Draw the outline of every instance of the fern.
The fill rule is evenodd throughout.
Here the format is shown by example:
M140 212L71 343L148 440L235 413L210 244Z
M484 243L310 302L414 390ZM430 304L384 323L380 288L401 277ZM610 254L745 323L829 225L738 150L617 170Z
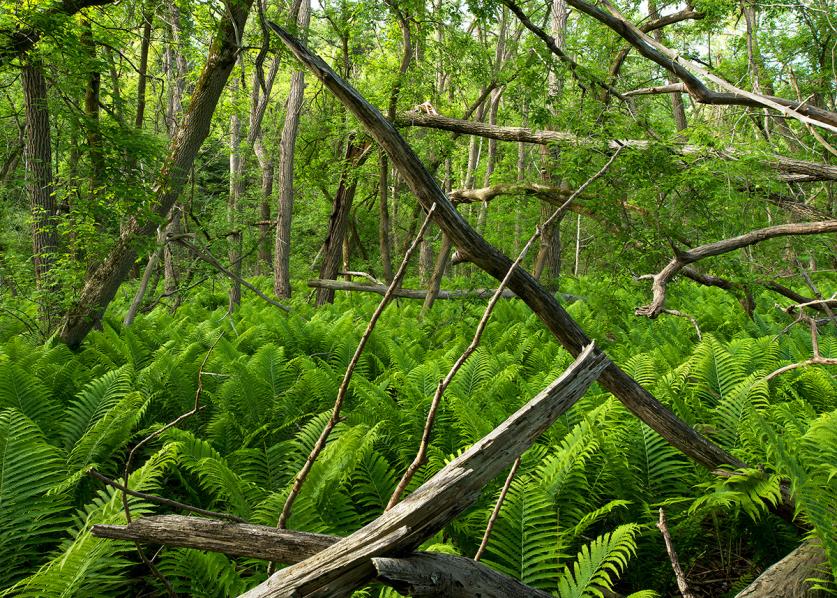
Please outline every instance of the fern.
M628 562L636 551L636 538L640 528L635 524L626 524L618 527L611 532L598 537L589 544L584 546L578 554L572 568L568 567L558 582L559 595L563 598L580 598L584 596L604 597L601 589L611 590L613 582L627 567Z
M557 514L552 502L545 492L528 475L513 480L486 550L485 562L500 571L519 579L524 583L533 587L548 589L553 588L559 572L560 544Z
M137 548L129 542L118 542L97 538L91 535L90 528L93 524L125 524L121 492L108 488L98 492L96 498L77 512L68 538L59 545L48 561L34 573L6 590L4 596L42 597L84 595L105 596L123 594L126 588L126 573L133 564L126 555ZM139 469L129 476L129 488L147 492L157 488L161 477L173 463L174 452L169 448L165 448L153 456ZM150 505L132 497L128 499L134 516L150 513Z
M40 429L27 417L16 409L2 409L0 413L0 564L0 588L7 586L21 576L34 565L43 560L43 553L55 535L62 531L67 521L69 502L65 495L47 496L48 492L64 475L63 459L57 449L46 442Z

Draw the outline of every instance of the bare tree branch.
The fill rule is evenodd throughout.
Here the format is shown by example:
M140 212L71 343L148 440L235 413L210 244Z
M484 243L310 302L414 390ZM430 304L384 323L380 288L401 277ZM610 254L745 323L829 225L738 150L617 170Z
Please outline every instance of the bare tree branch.
M784 224L755 230L740 236L708 244L683 252L678 252L675 258L671 260L667 266L657 274L648 276L652 281L653 300L651 304L636 309L635 314L655 318L662 312L665 302L666 286L685 266L705 258L715 256L758 243L767 239L783 236L791 236L820 234L837 232L837 220L821 222L792 224Z
M832 112L801 102L749 92L737 87L720 77L709 72L693 61L689 60L650 37L626 19L606 0L600 0L600 4L606 8L608 12L583 0L567 0L568 4L606 25L626 40L642 55L656 63L676 76L683 82L691 96L699 103L719 105L736 105L756 107L767 107L807 124L837 132L837 113ZM711 91L700 77L726 90L726 93Z
M395 124L402 127L413 126L444 130L459 134L473 135L512 142L521 142L542 145L554 144L579 146L595 148L604 145L610 150L615 150L622 146L643 151L652 147L652 142L647 140L627 139L600 140L592 138L580 137L572 133L560 131L537 131L521 127L506 127L410 111L401 114L394 120ZM774 154L764 158L765 164L783 174L804 176L806 181L837 180L837 165L800 160ZM691 155L706 152L706 148L694 145L673 144L668 146L671 151L678 155ZM745 155L742 151L734 147L721 150L713 150L715 156L727 160L735 160Z

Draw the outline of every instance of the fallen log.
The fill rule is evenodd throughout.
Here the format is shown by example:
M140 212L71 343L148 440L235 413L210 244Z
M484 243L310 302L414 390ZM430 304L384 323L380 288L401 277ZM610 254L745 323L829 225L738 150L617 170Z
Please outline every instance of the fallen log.
M606 367L607 360L590 344L560 377L499 426L446 466L406 498L366 526L308 559L277 572L266 581L243 595L249 598L268 596L327 596L344 595L374 578L376 574L371 558L408 553L447 524L476 500L484 486L531 446L537 437L578 400Z
M351 291L375 293L383 296L388 288L384 285L364 284L345 281L322 279L309 279L307 285L312 288L323 288L342 291ZM486 288L445 291L439 291L437 299L453 299L472 298L489 299L496 289ZM428 291L424 289L408 289L400 288L393 291L393 297L424 300L427 296ZM517 296L511 291L506 288L501 295L505 298L513 298Z
M126 525L94 525L90 532L96 537L218 552L231 556L249 557L287 564L293 564L313 556L341 539L341 537L280 529L272 527L178 515L141 517ZM430 596L443 595L465 598L490 597L548 597L548 593L529 587L517 580L495 571L466 557L420 552L415 552L400 558L374 558L373 563L378 575L377 580L411 596Z
M737 594L735 598L809 598L828 595L811 589L813 584L808 580L812 578L822 578L828 576L825 555L821 546L810 540L802 544L784 558L767 569L749 586Z
M432 596L444 596L448 598L545 598L552 596L547 592L531 588L512 578L497 572L471 559L443 554L417 553L407 558L374 557L372 562L377 574L377 579L392 587L402 594L415 597Z

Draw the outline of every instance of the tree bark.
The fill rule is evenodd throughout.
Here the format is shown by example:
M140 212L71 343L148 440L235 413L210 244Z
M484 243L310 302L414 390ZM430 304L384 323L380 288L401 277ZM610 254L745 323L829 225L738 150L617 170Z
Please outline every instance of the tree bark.
M294 201L294 156L300 116L304 97L305 82L303 69L292 73L289 95L286 106L286 115L280 143L279 184L279 199L277 209L277 220L274 253L274 292L278 298L289 298L291 294L290 277L291 225ZM302 0L300 6L296 21L298 29L304 38L310 19L310 0Z
M54 291L58 288L49 278L50 271L54 263L54 254L58 248L58 232L57 227L58 213L53 190L51 139L46 82L44 77L40 60L34 56L24 56L21 74L21 82L23 90L25 108L26 132L24 151L26 177L26 186L32 218L32 236L33 258L36 286L41 291ZM42 317L48 326L51 310L47 308L41 310Z
M86 133L90 164L90 196L94 203L99 204L97 200L104 186L104 172L105 168L100 127L100 100L101 74L94 65L97 57L97 52L90 21L82 18L80 42L86 58L91 66L88 75L84 99L84 112L86 120Z
M153 15L153 11L148 0L143 8L142 15L143 29L140 50L140 59L138 73L136 110L135 121L135 128L139 129L143 128L146 103L146 96L148 65L148 60L151 38Z
M811 589L810 578L822 577L822 570L827 561L821 546L810 540L802 544L780 561L770 567L765 571L749 586L737 594L735 598L810 598L829 595L824 592L818 592Z
M77 348L87 334L101 319L105 310L136 259L138 243L155 233L158 219L165 218L181 191L199 149L209 132L212 117L216 106L236 59L240 42L237 34L243 30L252 0L240 0L229 4L208 52L207 61L197 82L189 107L172 140L156 186L156 198L152 208L152 217L142 221L135 217L131 218L108 255L88 276L80 295L66 314L59 335L61 340L73 348Z
M244 162L241 155L241 125L238 113L234 111L230 118L229 193L227 212L227 220L230 230L227 240L229 249L228 256L231 271L240 279L242 271L241 256L242 234L240 228L240 202L243 189L243 170ZM232 313L240 306L241 298L241 284L233 278L229 291L228 313ZM231 87L234 95L238 87L236 83Z
M320 271L320 279L336 279L341 263L344 241L347 237L347 233L352 205L357 186L356 171L366 160L371 153L371 145L368 141L358 142L352 138L348 142L339 184L335 197L329 222L328 233L324 244L323 259ZM323 288L318 291L316 303L318 306L333 302L334 294L332 290Z

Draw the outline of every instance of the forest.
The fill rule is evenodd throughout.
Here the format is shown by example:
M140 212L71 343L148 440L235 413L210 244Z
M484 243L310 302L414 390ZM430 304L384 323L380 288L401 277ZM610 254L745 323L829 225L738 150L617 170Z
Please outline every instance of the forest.
M0 0L0 596L339 596L796 598L837 594L837 88L837 10L832 0L122 0Z

